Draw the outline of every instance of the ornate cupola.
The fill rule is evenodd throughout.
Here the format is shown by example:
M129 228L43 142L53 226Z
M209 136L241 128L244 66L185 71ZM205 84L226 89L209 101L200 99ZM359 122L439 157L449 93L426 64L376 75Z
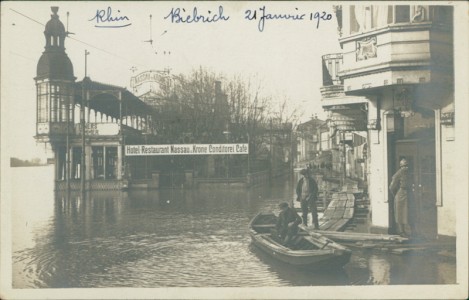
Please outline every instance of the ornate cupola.
M52 7L51 9L53 13L51 16L51 18L46 25L44 34L46 38L46 49L49 48L58 47L64 50L64 42L66 34L65 29L63 23L59 20L59 16L57 15L58 7Z
M54 79L76 80L73 73L73 66L65 51L64 43L67 34L63 23L59 20L59 16L57 15L58 7L52 7L52 12L51 19L46 23L44 34L46 42L45 49L37 65L37 75L36 80L45 78Z
M73 112L74 104L74 84L75 78L73 72L73 66L69 58L65 52L64 44L67 33L63 24L59 19L58 13L58 7L52 7L52 12L51 19L46 23L44 34L46 41L45 46L45 50L42 54L37 65L37 73L35 78L37 90L37 131L36 137L37 141L50 142L54 148L54 144L61 143L65 135L73 132L74 116Z

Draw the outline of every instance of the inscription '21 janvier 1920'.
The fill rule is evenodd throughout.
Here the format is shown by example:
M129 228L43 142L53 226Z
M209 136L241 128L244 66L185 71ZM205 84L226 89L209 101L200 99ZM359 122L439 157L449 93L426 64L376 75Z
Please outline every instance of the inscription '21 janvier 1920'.
M281 20L296 21L316 21L316 28L319 28L320 21L328 21L332 19L332 14L325 12L314 12L302 13L298 8L294 8L294 11L288 13L282 12L270 13L265 5L257 9L248 9L244 11L244 19L248 21L257 21L257 27L260 32L263 32L267 21ZM215 11L209 10L205 13L201 13L197 7L193 7L190 11L184 8L174 7L164 17L164 19L176 24L211 23L225 22L230 20L230 16L225 12L224 8L221 4ZM95 27L102 28L117 28L126 27L132 24L128 16L121 14L121 10L117 10L117 14L113 14L112 8L110 6L105 9L98 9L93 17L89 21L96 22Z

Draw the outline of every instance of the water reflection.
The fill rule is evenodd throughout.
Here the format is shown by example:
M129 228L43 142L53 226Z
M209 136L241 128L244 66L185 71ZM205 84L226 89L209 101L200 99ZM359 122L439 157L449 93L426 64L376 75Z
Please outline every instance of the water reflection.
M368 266L370 272L370 276L368 280L369 283L378 284L390 284L390 271L391 267L389 261L383 258L376 255L371 255L369 259Z
M84 197L79 193L56 193L55 197L46 191L42 192L46 187L39 185L32 187L36 192L32 201L30 191L19 189L15 191L13 235L13 283L15 288L38 287L62 288L67 287L241 287L386 284L419 283L455 283L455 260L450 258L441 259L434 255L400 256L355 249L348 265L341 271L313 273L289 267L265 255L251 244L247 226L250 219L260 211L276 210L278 203L292 197L292 185L288 180L277 182L271 186L248 189L224 187L194 190L174 190L114 192L91 192ZM22 177L34 174L24 173Z
M337 269L329 270L325 269L312 271L310 270L303 270L276 260L251 244L249 247L252 254L254 254L260 261L266 265L270 274L277 276L281 282L289 286L318 286L341 285L349 284L348 279L344 269Z

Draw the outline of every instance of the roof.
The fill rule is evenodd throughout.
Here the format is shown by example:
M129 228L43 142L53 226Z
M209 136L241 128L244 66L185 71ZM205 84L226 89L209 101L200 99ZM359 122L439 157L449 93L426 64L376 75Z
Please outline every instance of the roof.
M59 7L51 7L53 13L50 20L46 23L44 34L46 43L45 50L38 61L35 80L47 78L53 80L69 80L74 81L75 79L73 72L73 66L69 58L65 52L64 43L66 35L64 24L59 19L57 12Z
M120 116L131 116L129 115L145 116L154 113L154 110L140 99L125 88L109 84L92 81L88 76L84 80L75 83L75 103L81 103L82 99L83 86L88 98L88 102L84 105L90 108L116 118L120 118ZM121 107L121 100L122 102L122 112L120 111Z
M40 79L47 78L52 80L57 79L73 80L75 79L73 70L73 66L68 56L64 51L54 50L46 50L42 55L39 60L37 66L37 75L35 79Z
M66 33L65 28L63 24L59 19L59 16L57 15L58 7L52 7L53 15L52 13L51 18L47 23L45 27L45 34L51 35L54 36L64 36Z
M326 124L326 121L314 118L306 122L299 124L297 128L298 131L306 130L314 128L316 128L325 124Z

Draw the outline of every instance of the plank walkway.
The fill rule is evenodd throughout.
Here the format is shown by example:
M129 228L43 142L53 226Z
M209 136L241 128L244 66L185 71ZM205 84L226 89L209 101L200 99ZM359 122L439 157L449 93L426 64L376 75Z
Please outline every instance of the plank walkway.
M325 231L341 231L354 216L355 208L355 195L364 192L358 188L356 182L350 181L342 188L342 191L334 192L331 195L331 200L327 207L324 209L322 217L319 220L319 229ZM300 203L295 201L292 206L300 212ZM310 217L307 223L311 224Z
M325 210L322 218L319 220L320 230L338 231L342 230L353 217L354 213L355 202L355 198L353 194L345 192L339 192L332 194L332 199L331 201Z
M357 247L366 248L373 248L378 246L376 245L399 245L398 247L404 247L399 244L407 242L408 238L404 238L398 235L378 234L371 233L351 232L344 232L325 230L313 230L312 227L306 227L302 225L300 227L306 231L310 232L312 231L323 235L335 241L349 245L349 244Z
M338 192L332 194L332 198L330 202L324 211L323 217L319 221L319 229L325 231L339 231L343 230L350 220L354 217L355 207L355 195L363 194L363 190L358 188L357 182L352 181L348 181L342 188L342 190Z
M396 235L380 234L357 232L346 232L342 231L346 226L355 216L355 207L360 207L357 205L355 196L361 197L358 194L363 193L354 182L348 182L341 191L333 193L331 201L325 209L322 216L319 220L319 230L315 230L312 226L307 226L301 225L299 226L307 232L313 232L318 233L338 242L351 247L366 248L388 253L400 255L424 252L429 250L436 251L453 253L455 250L455 241L430 241L412 240Z
M331 201L324 211L322 218L319 221L319 230L314 230L312 226L301 226L305 231L319 233L327 237L340 242L351 243L355 246L362 247L369 245L373 248L382 247L385 245L394 244L401 245L409 240L397 235L392 235L352 232L344 232L342 231L354 216L356 203L355 202L355 195L364 192L357 187L355 182L349 182L339 192L333 193ZM396 252L402 249L396 250ZM401 252L405 252L403 249Z

